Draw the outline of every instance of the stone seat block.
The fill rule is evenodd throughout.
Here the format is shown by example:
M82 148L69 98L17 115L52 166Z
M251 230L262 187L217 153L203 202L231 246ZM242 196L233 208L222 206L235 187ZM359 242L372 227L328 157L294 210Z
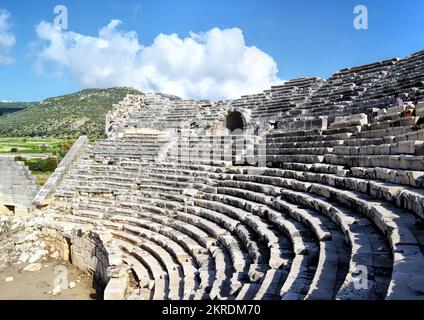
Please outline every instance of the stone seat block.
M301 155L297 154L299 155L271 155L266 157L267 161L268 162L277 163L275 164L289 162L310 163L319 163L323 162L324 158L324 156L311 155Z

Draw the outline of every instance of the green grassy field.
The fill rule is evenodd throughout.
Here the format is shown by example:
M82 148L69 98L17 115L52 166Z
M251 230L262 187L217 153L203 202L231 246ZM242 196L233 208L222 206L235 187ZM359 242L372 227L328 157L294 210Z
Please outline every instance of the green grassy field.
M31 138L9 137L0 137L0 154L52 154L57 153L61 150L60 143L64 140L53 138ZM17 152L11 152L14 147Z

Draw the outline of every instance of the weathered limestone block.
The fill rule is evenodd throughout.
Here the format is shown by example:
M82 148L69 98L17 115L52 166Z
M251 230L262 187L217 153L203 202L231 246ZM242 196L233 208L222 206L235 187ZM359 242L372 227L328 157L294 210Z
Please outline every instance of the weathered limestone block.
M419 189L411 190L406 189L402 189L399 195L396 199L396 201L397 205L413 212L418 216L424 219L424 191Z
M394 255L394 262L397 266L392 275L392 280L389 287L386 299L390 300L407 299L423 299L424 277L420 271L424 268L423 261L423 257L418 245L406 245L400 245Z
M336 117L334 123L330 124L330 128L339 128L355 126L363 126L367 124L368 124L368 118L366 114L355 114L357 115L338 117Z
M390 145L390 154L414 154L416 153L416 149L417 147L422 149L424 145L424 141L402 141L395 144Z
M290 132L299 132L313 130L323 130L327 129L328 119L327 117L316 117L318 118L304 119L296 119L288 121L281 121L277 123L277 128L279 133Z
M424 102L422 101L423 102L419 102L416 106L416 116L423 117L424 117Z
M406 107L407 106L401 106L397 107L391 107L387 109L387 114L393 114L400 113L404 111L405 111Z
M129 279L128 275L127 275L120 278L112 278L107 285L104 292L104 300L123 300L125 299L128 288L128 283Z

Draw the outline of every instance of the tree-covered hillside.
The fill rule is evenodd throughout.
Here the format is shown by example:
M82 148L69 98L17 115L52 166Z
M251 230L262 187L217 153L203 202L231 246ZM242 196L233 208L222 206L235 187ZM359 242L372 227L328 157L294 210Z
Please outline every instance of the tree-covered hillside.
M33 103L23 102L1 102L0 100L0 116L23 110L24 109L28 106L32 104Z
M80 135L87 135L92 139L100 138L104 136L105 117L107 112L111 110L113 104L117 103L123 99L127 94L140 94L140 92L131 88L111 88L109 89L87 89L73 94L46 99L40 103L32 104L23 110L2 116L0 116L0 136L21 137L49 136L50 137L76 137Z

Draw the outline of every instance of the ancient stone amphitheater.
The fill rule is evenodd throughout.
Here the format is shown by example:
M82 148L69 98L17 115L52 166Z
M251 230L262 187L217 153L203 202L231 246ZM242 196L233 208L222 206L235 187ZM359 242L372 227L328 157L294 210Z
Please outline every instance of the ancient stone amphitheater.
M92 275L98 289L104 291L104 299L367 299L424 299L424 102L424 59L424 50L403 59L393 59L339 71L328 79L306 78L291 80L261 93L230 101L189 101L158 94L128 96L108 114L106 121L106 139L90 144L84 136L80 138L43 188L37 191L30 173L22 163L1 159L0 203L5 214L0 221L1 243L0 264L32 254L40 246L46 252L59 251L62 257ZM397 95L404 96L405 106L394 106Z

